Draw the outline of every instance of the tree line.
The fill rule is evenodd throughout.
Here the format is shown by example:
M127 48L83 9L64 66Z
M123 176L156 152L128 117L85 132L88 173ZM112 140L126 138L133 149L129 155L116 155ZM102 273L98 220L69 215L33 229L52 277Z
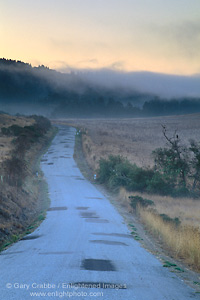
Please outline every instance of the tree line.
M117 88L113 89L96 87L84 82L75 73L65 74L60 73L43 66L33 67L29 64L14 60L0 59L0 103L13 104L23 103L30 106L30 110L36 105L41 105L41 107L52 107L51 118L72 117L131 117L158 116L182 114L200 112L200 98L169 99L169 100L163 99L147 94L122 90Z

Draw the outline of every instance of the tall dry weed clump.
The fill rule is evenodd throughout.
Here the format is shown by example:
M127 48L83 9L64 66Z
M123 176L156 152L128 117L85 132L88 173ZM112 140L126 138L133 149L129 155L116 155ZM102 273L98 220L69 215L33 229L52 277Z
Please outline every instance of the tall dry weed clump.
M93 170L97 169L98 165L98 160L95 158L97 158L95 146L89 135L83 131L82 134L82 148L85 155L85 157L89 165Z
M192 226L186 225L182 225L176 226L173 224L164 221L161 216L157 214L151 210L142 208L138 208L139 215L142 221L151 233L160 240L169 251L177 258L183 259L187 264L191 266L195 269L199 271L200 269L200 232L199 228Z
M164 247L168 251L176 258L182 259L186 263L194 269L200 272L200 229L197 225L196 219L193 223L191 219L189 225L187 222L191 212L193 214L193 206L189 212L188 201L190 201L192 207L193 203L191 199L179 199L177 204L177 200L170 197L164 197L156 195L150 195L139 193L134 193L128 192L125 188L121 188L119 192L119 198L123 206L126 206L130 212L131 207L130 202L130 196L137 195L141 197L145 197L149 198L154 201L155 205L152 210L152 208L148 208L142 207L138 205L136 210L133 211L137 214L148 231L162 243ZM174 221L175 220L174 209L176 214L178 212L177 218L181 215L182 210L186 210L185 215L181 218L181 224L177 225ZM164 214L164 216L170 216L169 221L166 221L162 216L163 213L167 213L168 215ZM178 211L176 205L180 205L179 210ZM196 200L196 204L198 204L198 200ZM198 210L198 206L196 206L196 210ZM169 209L166 212L166 207Z

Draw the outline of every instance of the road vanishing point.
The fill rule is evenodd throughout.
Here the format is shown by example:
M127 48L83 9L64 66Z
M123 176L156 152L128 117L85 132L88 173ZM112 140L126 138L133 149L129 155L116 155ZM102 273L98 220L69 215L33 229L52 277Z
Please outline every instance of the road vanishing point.
M92 299L109 300L179 300L200 299L198 294L178 277L167 269L157 258L143 248L138 241L134 240L122 217L103 194L91 183L83 177L73 158L76 129L65 126L59 126L59 131L47 152L41 160L41 166L48 185L51 204L47 212L46 218L36 230L19 241L0 254L0 300L57 299L80 299L87 300Z

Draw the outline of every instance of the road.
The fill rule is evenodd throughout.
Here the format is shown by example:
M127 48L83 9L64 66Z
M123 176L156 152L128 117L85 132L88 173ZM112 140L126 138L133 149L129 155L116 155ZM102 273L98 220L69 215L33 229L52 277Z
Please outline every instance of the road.
M41 162L42 168L49 187L49 196L52 201L46 218L34 232L1 253L0 258L0 299L5 300L48 299L69 299L140 300L179 300L200 299L198 295L179 278L161 265L162 263L140 246L139 242L133 239L123 219L111 204L99 190L82 176L73 158L73 154L75 139L75 129L60 126L60 130Z

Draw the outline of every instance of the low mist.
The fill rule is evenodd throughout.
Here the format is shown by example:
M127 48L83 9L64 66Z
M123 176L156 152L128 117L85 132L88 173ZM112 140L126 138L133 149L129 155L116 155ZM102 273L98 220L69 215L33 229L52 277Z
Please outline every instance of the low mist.
M186 76L170 75L158 73L146 72L123 72L106 69L100 70L89 70L81 71L77 70L76 73L87 83L94 85L108 88L113 89L117 88L121 88L125 90L134 92L135 91L142 93L150 94L169 99L173 98L190 97L200 97L200 74L195 75L191 76Z
M190 76L179 76L145 72L122 72L108 69L92 70L62 69L61 72L50 69L44 66L35 67L19 61L0 59L0 111L4 111L13 114L41 114L51 118L83 118L120 117L136 117L164 115L192 113L200 111L200 75Z

